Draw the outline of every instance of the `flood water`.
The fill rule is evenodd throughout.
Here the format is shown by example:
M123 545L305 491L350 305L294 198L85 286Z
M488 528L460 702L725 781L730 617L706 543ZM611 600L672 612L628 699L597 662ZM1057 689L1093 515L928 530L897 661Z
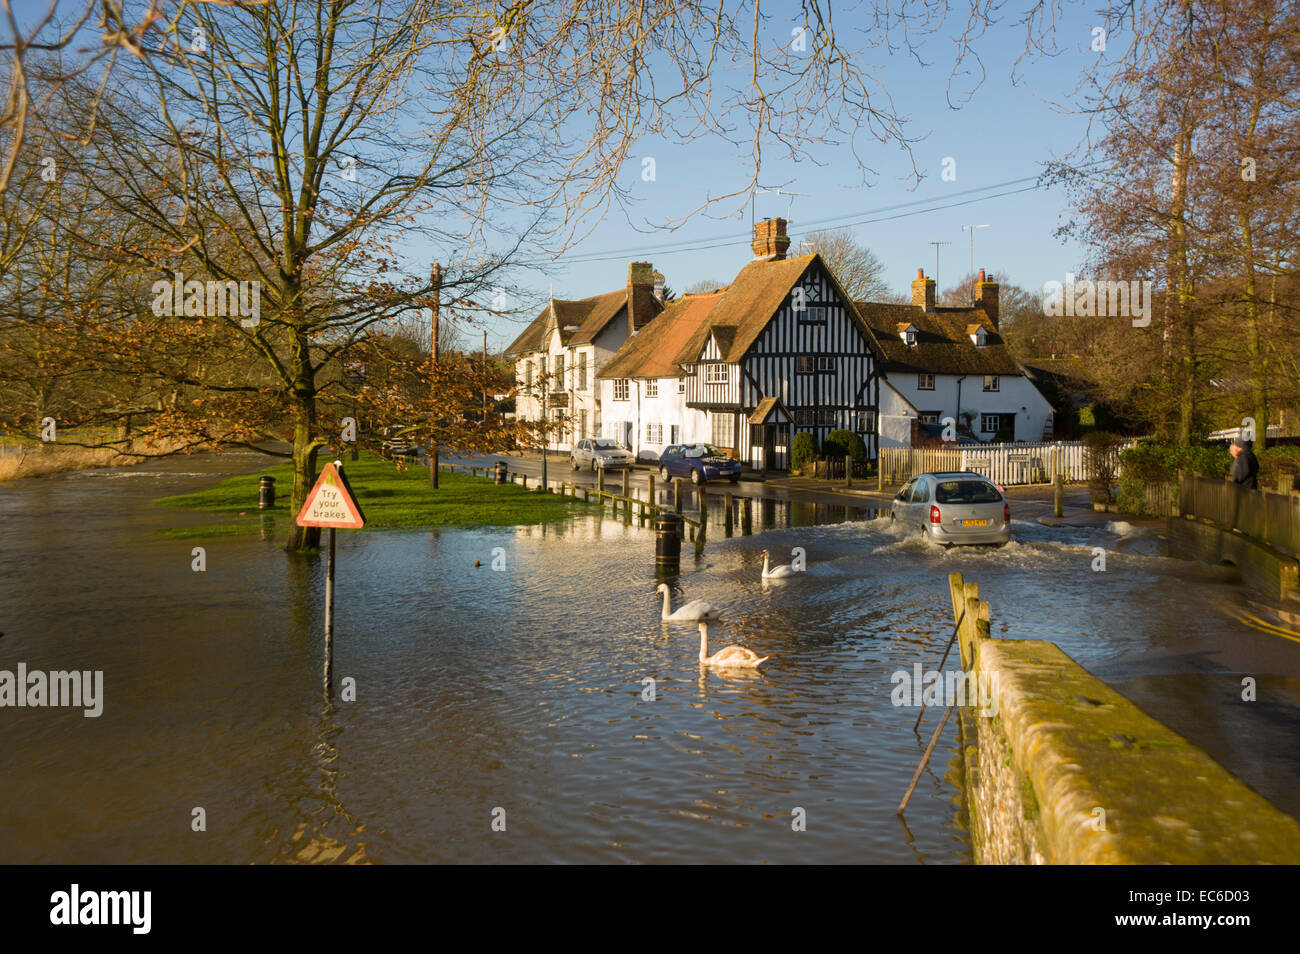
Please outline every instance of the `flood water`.
M86 719L80 709L0 708L0 862L823 862L964 863L971 859L955 777L952 722L901 823L894 812L939 715L933 711L914 732L915 710L890 705L891 673L937 664L952 627L946 574L959 569L991 601L994 636L1051 639L1154 715L1184 733L1285 810L1300 815L1300 647L1237 622L1218 608L1222 601L1258 614L1275 610L1244 594L1231 571L1161 557L1157 539L1127 527L1055 529L1017 521L1015 542L1001 550L941 550L893 534L885 522L826 512L827 524L770 528L750 537L711 535L698 563L686 543L675 602L704 598L723 609L709 652L735 642L772 657L759 675L701 674L695 628L660 624L651 530L589 515L553 527L429 532L338 533L335 679L355 679L356 701L326 707L322 698L323 561L289 558L277 546L289 519L282 502L272 539L166 539L158 528L214 520L149 503L261 464L256 457L226 454L0 485L0 669L104 670L104 714ZM809 569L791 580L762 582L760 551L766 546L780 564L802 546ZM1239 702L1242 674L1258 678L1258 702ZM1107 549L1107 571L1092 572L1093 546ZM206 572L191 570L193 546L206 548ZM796 506L766 522L808 522ZM191 830L196 807L206 813L206 831ZM796 808L806 814L806 831L791 830Z

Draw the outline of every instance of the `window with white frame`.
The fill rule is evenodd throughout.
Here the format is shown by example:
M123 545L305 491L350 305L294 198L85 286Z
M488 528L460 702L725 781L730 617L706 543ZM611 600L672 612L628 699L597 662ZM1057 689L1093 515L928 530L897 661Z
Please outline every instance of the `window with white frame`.
M735 434L735 415L730 412L715 412L711 415L711 442L718 447L727 448L734 448Z
M588 356L586 351L577 353L577 376L576 387L580 390L587 390L587 362Z
M1000 390L1000 379L998 375L985 375L983 379L983 391L988 392L996 392Z
M798 320L801 324L825 324L828 309L824 306L818 305L816 306L807 306L795 309Z
M917 413L919 422L932 424L940 422L941 415L941 411L922 411Z
M645 397L650 398L657 398L659 395L659 384L657 379L650 379L645 382Z
M678 388L677 386L678 393L685 393L686 389L686 376L682 376L678 378Z
M875 432L875 412L871 410L858 410L855 414L855 429L858 433L871 434Z
M584 439L589 436L588 425L588 410L584 409L579 411L579 421L577 438Z
M663 424L646 424L646 442L652 444L662 444L663 440Z
M803 374L814 373L815 369L814 361L812 356L805 355L801 355L796 358L796 373Z
M997 414L981 414L981 433L986 434L997 434L1001 426L1001 415Z
M816 370L821 373L833 373L836 369L836 360L834 357L822 356L816 357Z
M918 382L917 386L919 390L935 390L935 374L930 374L922 373L918 375Z
M615 379L613 383L613 400L618 401L625 401L629 400L629 379Z
M524 367L525 387L531 390L533 385L534 373L534 364L532 360L525 361Z
M705 365L705 384L727 384L729 380L728 368L726 364L714 362Z

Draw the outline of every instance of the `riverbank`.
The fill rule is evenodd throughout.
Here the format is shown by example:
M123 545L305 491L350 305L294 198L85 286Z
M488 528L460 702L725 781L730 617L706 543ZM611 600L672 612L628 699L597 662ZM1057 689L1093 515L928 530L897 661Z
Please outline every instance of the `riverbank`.
M133 439L120 448L79 446L54 442L32 444L7 441L0 449L0 482L36 477L44 477L73 471L138 464L149 457L172 453L179 449L180 444Z
M366 530L521 526L566 520L576 513L595 512L596 507L571 498L527 490L516 484L497 485L490 479L441 470L438 491L429 489L429 473L426 467L414 466L398 471L395 463L366 453L356 461L345 460L345 474L366 516ZM159 498L154 502L167 507L204 512L229 518L220 524L166 528L162 533L171 538L219 537L260 534L265 516L295 517L289 511L289 490L292 485L292 466L286 462L252 474L230 477L213 486L187 494ZM258 484L262 475L276 478L277 496L274 508L258 511Z

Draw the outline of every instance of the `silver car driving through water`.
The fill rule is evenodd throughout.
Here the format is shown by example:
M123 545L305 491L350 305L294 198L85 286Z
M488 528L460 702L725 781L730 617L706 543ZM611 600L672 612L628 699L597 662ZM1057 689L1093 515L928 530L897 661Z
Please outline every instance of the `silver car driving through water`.
M1009 504L999 487L980 474L964 472L956 473L920 474L906 483L891 503L891 522L918 530L930 540L946 547L959 544L1005 545L1010 539L1010 517Z

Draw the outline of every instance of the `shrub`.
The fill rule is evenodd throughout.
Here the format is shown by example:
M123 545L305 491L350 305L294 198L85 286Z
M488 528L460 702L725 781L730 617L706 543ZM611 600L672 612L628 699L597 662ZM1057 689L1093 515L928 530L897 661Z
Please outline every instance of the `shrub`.
M816 461L819 457L816 442L812 434L805 432L799 432L794 435L791 451L791 472L799 472L805 463Z
M1126 511L1139 514L1144 513L1147 485L1175 484L1179 470L1219 479L1225 476L1231 463L1231 458L1224 445L1208 446L1193 444L1146 441L1126 450L1120 456L1121 473L1119 500Z
M829 459L842 460L847 456L857 460L865 459L867 455L866 446L860 437L854 432L844 429L838 429L830 432L823 444L823 456Z
M1119 450L1126 439L1108 431L1092 431L1083 438L1086 465L1089 476L1089 483L1093 502L1115 503L1113 488L1119 467Z
M1293 478L1300 470L1300 447L1285 445L1255 451L1261 465L1258 477L1260 489L1275 491L1279 489L1279 478L1284 476ZM1291 481L1287 480L1287 487L1290 488Z

